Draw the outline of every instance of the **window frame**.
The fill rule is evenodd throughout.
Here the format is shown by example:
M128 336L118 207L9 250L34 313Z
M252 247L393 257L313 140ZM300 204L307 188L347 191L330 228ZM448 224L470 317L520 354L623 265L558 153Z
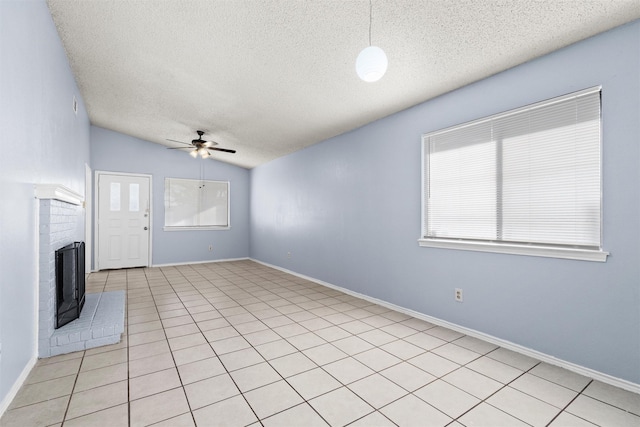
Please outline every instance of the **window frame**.
M564 95L468 122L423 134L421 138L422 153L421 184L422 191L421 198L421 235L418 241L420 247L474 251L546 257L601 262L605 262L609 253L602 249L603 239L603 208L602 197L603 183L602 152L603 148L602 133L602 109L600 105L600 139L599 143L600 157L600 190L600 199L599 203L600 211L600 247L596 248L565 245L514 242L491 240L479 240L459 238L447 238L429 237L427 227L428 204L427 195L427 183L426 179L429 175L429 138L435 135L497 119L545 105L552 105L557 102L573 97L580 96L598 91L601 95L601 85Z
M230 181L209 180L171 177L165 177L164 184L164 221L163 230L166 231L215 230L227 230L231 229L231 209L230 192L231 188ZM226 225L195 225L191 226L171 225L167 225L167 210L168 206L167 183L172 180L191 181L196 185L206 183L225 184L227 193L226 196L226 211L227 215ZM202 199L200 198L198 202L199 205ZM201 210L197 212L200 214Z

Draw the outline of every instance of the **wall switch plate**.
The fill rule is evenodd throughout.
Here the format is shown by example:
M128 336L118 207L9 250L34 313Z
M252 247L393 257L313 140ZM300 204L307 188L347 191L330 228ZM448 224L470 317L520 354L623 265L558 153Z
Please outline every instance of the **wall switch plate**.
M455 288L455 293L454 297L457 302L463 302L463 293L462 289L458 288Z

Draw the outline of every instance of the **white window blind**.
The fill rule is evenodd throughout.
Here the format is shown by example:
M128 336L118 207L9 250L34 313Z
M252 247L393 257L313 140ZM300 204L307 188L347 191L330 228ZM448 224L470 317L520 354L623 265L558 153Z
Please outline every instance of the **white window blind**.
M165 178L165 227L196 228L229 227L229 182L169 178Z
M423 135L424 214L423 239L451 239L516 244L561 246L594 249L601 249L601 128L600 87L571 94L433 133Z

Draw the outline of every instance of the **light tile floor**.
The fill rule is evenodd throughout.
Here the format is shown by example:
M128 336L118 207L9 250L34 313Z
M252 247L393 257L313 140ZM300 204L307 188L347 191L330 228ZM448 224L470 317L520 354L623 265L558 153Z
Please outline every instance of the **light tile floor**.
M442 327L434 325L250 261L241 261L173 267L108 271L90 274L87 284L88 293L122 289L127 291L127 328L120 344L40 360L0 421L1 426L206 426L472 426L640 426L640 396L544 363Z

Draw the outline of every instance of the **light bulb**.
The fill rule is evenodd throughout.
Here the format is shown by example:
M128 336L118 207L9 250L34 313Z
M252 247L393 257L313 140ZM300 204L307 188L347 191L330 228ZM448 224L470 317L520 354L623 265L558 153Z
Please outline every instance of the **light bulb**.
M374 82L383 77L386 72L388 65L388 61L386 55L382 49L376 46L369 46L361 51L356 60L356 70L359 77L366 82Z
M198 151L194 149L194 150L189 153L191 157L192 156L194 158L196 158L198 154Z

